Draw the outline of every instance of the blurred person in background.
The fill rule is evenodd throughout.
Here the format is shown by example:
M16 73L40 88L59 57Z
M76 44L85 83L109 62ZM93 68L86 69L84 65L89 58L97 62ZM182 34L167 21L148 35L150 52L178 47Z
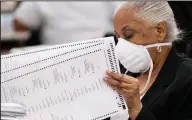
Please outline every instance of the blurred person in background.
M60 44L74 42L89 39L103 37L106 33L111 32L113 25L113 13L115 9L121 2L86 2L80 1L82 2L22 2L15 12L14 15L14 27L16 31L21 31L34 30L41 29L40 34L40 38L42 43L51 45L56 44Z

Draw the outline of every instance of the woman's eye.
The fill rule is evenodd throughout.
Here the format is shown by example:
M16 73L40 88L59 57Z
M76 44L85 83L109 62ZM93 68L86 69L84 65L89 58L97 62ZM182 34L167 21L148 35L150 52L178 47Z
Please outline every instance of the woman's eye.
M132 38L134 33L134 32L130 30L126 30L128 31L125 31L124 36L126 40L128 40Z
M132 38L134 36L132 35L128 35L130 36L125 36L125 39L128 40Z

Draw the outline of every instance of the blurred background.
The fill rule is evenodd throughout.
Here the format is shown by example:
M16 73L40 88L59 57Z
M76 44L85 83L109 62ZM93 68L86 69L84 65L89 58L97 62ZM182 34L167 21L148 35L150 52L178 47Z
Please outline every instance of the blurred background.
M79 41L89 39L110 36L114 36L113 29L113 17L115 9L124 1L119 2L117 1L110 2L92 1L85 1L77 2L75 1L71 2L67 1L47 2L36 2L38 1L31 2L9 1L1 2L1 54L7 54L30 49L46 46L66 43ZM175 15L178 25L180 29L184 30L184 40L178 43L178 48L181 52L185 52L188 56L192 57L192 50L191 46L192 38L192 2L188 1L170 1L169 3Z

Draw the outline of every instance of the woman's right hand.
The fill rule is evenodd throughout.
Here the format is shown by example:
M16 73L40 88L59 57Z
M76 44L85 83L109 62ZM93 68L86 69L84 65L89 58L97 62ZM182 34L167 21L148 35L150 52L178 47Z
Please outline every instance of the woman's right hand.
M139 88L139 84L138 79L135 78L127 75L119 75L119 74L107 71L107 75L110 76L103 79L107 82L107 84L110 86L118 92L122 94L124 97L126 101L128 108L129 115L132 120L135 120L137 116L141 110L142 108L142 104L140 98Z

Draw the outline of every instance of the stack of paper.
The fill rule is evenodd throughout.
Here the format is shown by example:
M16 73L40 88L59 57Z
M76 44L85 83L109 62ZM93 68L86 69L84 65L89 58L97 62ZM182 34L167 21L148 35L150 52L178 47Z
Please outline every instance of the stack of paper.
M11 103L1 103L1 120L16 120L22 118L26 115L26 110L21 106L17 104Z

